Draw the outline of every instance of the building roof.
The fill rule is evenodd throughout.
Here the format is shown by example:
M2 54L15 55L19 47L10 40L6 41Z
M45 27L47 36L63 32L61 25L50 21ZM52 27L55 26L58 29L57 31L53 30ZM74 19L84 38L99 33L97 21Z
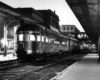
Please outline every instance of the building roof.
M47 10L36 10L38 11L44 15L51 15L58 20L59 20L59 18L55 12L55 10L53 13L53 11L49 9Z

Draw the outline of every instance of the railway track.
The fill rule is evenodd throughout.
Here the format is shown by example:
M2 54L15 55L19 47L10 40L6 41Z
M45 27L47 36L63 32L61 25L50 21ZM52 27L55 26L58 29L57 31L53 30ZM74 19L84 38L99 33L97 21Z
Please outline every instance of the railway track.
M37 62L41 61L41 59L40 60L32 61L30 58L29 60L18 60L17 58L16 60L10 60L10 61L2 61L2 62L0 62L0 71L3 71L3 70L8 70L12 68L17 67L17 66L20 66L24 64L29 63L29 61L35 64L35 65L38 65L38 64L36 64ZM46 60L48 60L52 58L47 58ZM55 57L52 57L53 60ZM59 57L59 56L56 56ZM40 65L40 62L39 65ZM44 60L45 60L45 59ZM42 64L41 65L42 65Z
M73 63L75 61L80 59L80 57L76 59L75 60L75 56L79 56L78 55L74 55L74 56L71 57L71 56L67 58L65 56L60 58L59 60L57 59L51 60L50 62L49 60L45 63L39 65L38 62L36 65L36 63L34 64L33 62L27 65L25 65L21 67L13 69L7 70L8 71L3 70L5 71L0 71L0 73L1 79L0 80L21 80L23 80L19 78L22 78L24 76L30 75L30 73L37 73L44 70L49 68L50 67L54 66L58 64L60 64L66 61L68 61L67 65L69 65ZM42 80L44 80L48 77L47 76L52 76L52 74L48 74L48 75L43 78L46 78ZM41 61L39 63L43 63ZM55 75L54 73L53 75ZM74 60L71 60L72 59Z
M8 61L0 62L0 71L4 70L8 68L11 68L13 66L15 66L13 65L19 62L18 60L11 60L13 61Z
M0 62L0 71L8 70L22 65L29 62L25 61L27 60L23 60L15 59L17 60L13 60Z

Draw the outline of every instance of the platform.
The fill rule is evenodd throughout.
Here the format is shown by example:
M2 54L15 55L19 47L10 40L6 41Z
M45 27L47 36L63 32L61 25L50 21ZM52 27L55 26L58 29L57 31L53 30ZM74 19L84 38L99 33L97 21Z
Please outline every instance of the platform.
M4 52L2 51L0 51L0 62L5 61L13 60L17 59L17 58L16 54L14 57L13 53L14 55L14 51L7 51L7 55L5 56L4 57Z
M88 54L87 55L83 57L81 61L75 63L69 67L67 68L59 74L50 80L99 80L100 78L100 62L98 62L98 54L94 53L90 53Z

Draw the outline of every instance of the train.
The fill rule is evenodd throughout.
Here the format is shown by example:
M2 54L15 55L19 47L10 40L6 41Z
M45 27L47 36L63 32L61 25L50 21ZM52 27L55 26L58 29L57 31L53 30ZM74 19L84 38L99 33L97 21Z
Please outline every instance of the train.
M53 56L61 55L66 54L70 54L68 53L79 49L79 44L78 40L74 38L70 38L69 36L66 36L60 32L57 32L52 30L48 28L43 25L35 23L27 23L23 25L20 25L22 26L18 28L16 33L17 37L17 43L16 41L17 46L16 53L18 58L21 59L28 59L32 58L34 59L38 59L42 58L42 59Z

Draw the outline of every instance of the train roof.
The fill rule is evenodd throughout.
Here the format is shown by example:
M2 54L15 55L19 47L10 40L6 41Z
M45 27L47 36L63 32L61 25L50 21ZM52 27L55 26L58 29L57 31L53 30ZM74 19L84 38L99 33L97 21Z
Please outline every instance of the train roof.
M32 31L37 30L41 28L42 27L36 24L28 24L30 23L22 25L21 24L21 28L20 26L17 31Z
M55 36L61 38L69 39L70 38L72 40L77 41L77 39L69 37L68 35L66 36L62 34L57 32L45 27L46 25L41 24L43 25L39 24L35 24L37 23L32 24L28 23L26 24L20 25L22 26L18 28L17 32L22 31L33 31L41 29L44 29L47 35L49 35L51 34ZM49 33L50 33L50 34L49 34Z

